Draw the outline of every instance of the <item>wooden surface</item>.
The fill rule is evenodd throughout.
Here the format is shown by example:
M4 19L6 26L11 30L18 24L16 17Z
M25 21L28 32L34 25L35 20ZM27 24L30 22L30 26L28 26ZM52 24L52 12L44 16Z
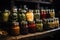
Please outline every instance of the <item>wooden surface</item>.
M60 30L60 26L59 28L54 29L42 32L40 32L29 34L25 35L13 36L12 36L7 39L20 39L30 37L41 35L46 34L52 32L59 30Z

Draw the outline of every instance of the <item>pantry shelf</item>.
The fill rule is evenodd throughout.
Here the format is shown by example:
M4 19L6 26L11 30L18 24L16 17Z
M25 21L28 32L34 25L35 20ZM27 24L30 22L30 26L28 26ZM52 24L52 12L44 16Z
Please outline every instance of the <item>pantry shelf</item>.
M39 36L37 35L42 35L52 32L60 30L60 26L59 28L54 29L42 32L39 32L30 34L24 35L14 36L7 38L10 39L20 39L30 37Z
M38 1L29 1L17 0L13 0L16 1L26 2L37 3L48 4L52 4L50 2Z

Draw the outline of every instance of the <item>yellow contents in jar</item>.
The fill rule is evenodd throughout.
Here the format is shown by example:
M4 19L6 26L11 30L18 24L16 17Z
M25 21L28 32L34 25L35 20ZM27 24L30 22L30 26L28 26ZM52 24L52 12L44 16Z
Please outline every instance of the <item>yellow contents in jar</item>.
M34 20L34 16L32 12L27 12L26 15L27 21L33 21Z
M3 19L4 21L8 21L9 15L9 13L4 13L3 15Z

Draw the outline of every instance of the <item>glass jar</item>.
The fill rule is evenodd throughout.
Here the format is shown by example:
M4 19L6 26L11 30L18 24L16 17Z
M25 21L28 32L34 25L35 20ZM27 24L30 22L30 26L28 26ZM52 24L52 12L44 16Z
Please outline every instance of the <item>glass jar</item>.
M28 25L27 21L21 21L21 34L28 34L28 26L27 23Z
M9 17L10 13L10 11L9 10L5 10L3 14L3 20L4 22L8 22Z
M56 28L59 27L59 18L54 18L54 23Z
M41 14L39 15L41 15L41 19L45 19L46 17L46 12L43 8L43 10L41 10Z
M53 18L55 17L55 13L54 9L51 9L49 13L50 13L50 17Z
M36 25L36 31L38 32L43 31L43 25L42 20L37 20Z
M14 22L11 24L13 24L11 28L10 27L11 31L11 35L12 35L16 36L20 34L20 27L18 22Z
M35 33L36 31L36 26L35 21L30 21L28 22L29 30L30 33Z
M53 20L54 21L53 19L49 19L48 26L49 24L49 28L54 28L53 24L54 24Z
M33 10L29 10L26 14L27 21L34 21L34 19Z
M37 21L35 20L40 19L40 11L38 10L34 10L34 20Z

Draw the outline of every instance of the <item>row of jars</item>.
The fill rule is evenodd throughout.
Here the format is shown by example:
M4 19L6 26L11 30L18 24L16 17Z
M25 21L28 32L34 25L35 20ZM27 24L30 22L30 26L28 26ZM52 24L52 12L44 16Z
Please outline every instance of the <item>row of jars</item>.
M35 21L28 22L26 21L22 21L19 23L20 22L15 22L11 23L13 24L11 28L10 29L10 34L15 35L23 34L24 35L25 34L38 32L43 31L43 25L42 21L40 21L36 23L35 22Z
M21 21L20 23L18 22L13 22L14 24L11 28L11 32L13 35L24 34L32 33L45 31L46 30L57 28L59 27L59 19L57 18L51 19L50 17L50 19L38 20L36 22L34 21Z
M36 22L37 19L41 19L54 18L55 17L55 13L54 9L45 9L37 10L33 10L26 8L22 8L24 9L19 8L19 11L15 6L12 11L11 13L9 10L5 10L2 14L3 15L2 18L3 16L3 21L8 21L10 18L10 21L19 21L17 20L21 21L24 20L27 21L25 20L30 21L34 21L35 20Z

